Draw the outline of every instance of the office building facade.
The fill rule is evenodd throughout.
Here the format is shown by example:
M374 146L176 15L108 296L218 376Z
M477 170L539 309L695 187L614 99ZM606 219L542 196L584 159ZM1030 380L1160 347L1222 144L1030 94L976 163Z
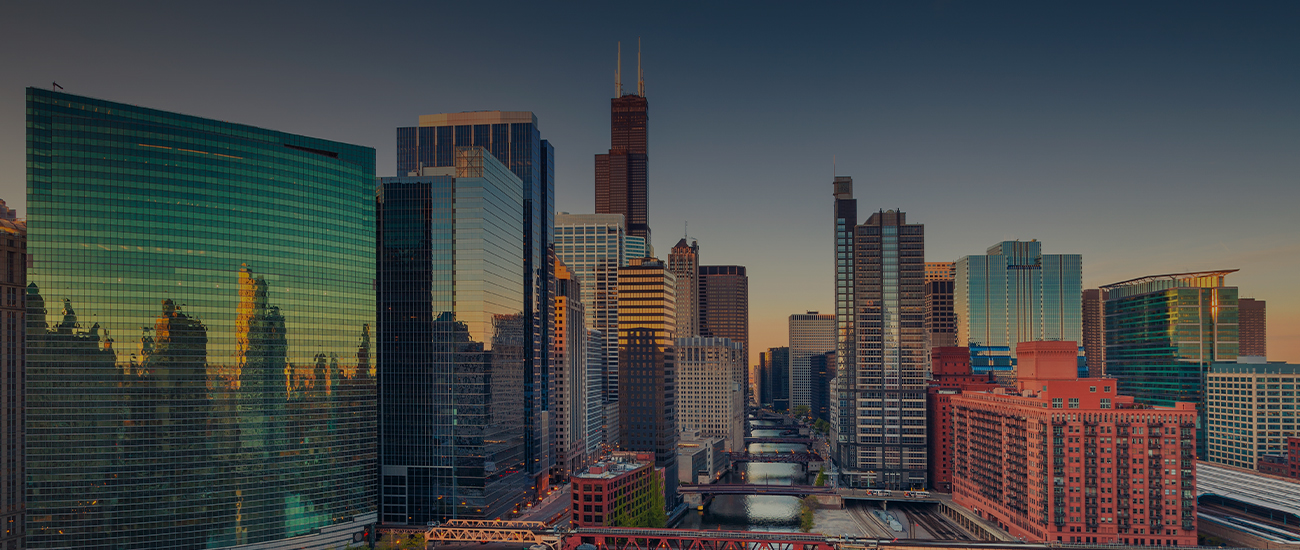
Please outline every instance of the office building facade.
M1198 457L1206 458L1205 405L1206 375L1212 363L1236 361L1238 354L1238 288L1226 285L1226 276L1237 270L1225 270L1148 276L1103 286L1109 292L1106 304L1106 373L1116 379L1121 393L1133 396L1139 403L1168 407L1178 402L1196 403L1201 416L1198 422Z
M923 323L925 332L927 353L935 347L952 347L957 346L956 332L956 317L953 307L954 282L950 280L928 280L924 285Z
M1239 356L1267 357L1267 340L1266 301L1248 298L1239 298L1238 303L1239 331Z
M811 396L810 412L815 420L819 419L829 422L830 418L830 401L832 397L831 389L834 380L835 352L831 351L825 353L812 356L809 361Z
M585 438L589 460L594 460L611 450L606 428L605 377L607 370L606 344L607 340L601 331L587 330L587 350L585 408L586 427ZM617 445L617 437L613 442Z
M528 343L524 358L525 454L527 470L536 482L533 486L539 493L545 490L550 467L548 414L549 398L549 362L547 354L553 324L549 283L553 267L548 264L547 248L554 243L554 148L541 137L536 116L528 111L478 111L474 112L420 115L417 126L397 128L397 172L399 176L436 176L453 174L456 165L455 152L459 147L482 147L517 176L522 184L524 204L521 235L523 240L524 335Z
M693 241L688 245L684 237L672 248L668 257L669 268L677 279L677 333L682 339L700 335L699 326L699 245Z
M380 382L380 450L384 523L416 525L448 519L497 519L526 503L532 481L526 470L525 379L523 360L528 351L522 282L511 274L523 272L523 187L512 171L481 147L457 148L456 176L380 178L378 239L379 261L378 285L380 354L384 362Z
M834 291L836 326L836 364L830 411L831 417L830 447L833 461L842 467L857 464L859 450L856 423L856 400L857 382L855 370L856 362L856 337L854 307L854 232L858 221L857 202L852 193L852 177L836 176L833 180L833 224L835 272Z
M812 390L811 357L835 350L835 316L830 314L820 314L814 310L803 314L792 314L788 320L790 359L790 402L791 410L802 406L811 408L813 399Z
M644 94L644 84L638 73L638 91L634 94L623 94L620 79L616 85L616 97L611 100L611 146L607 153L595 155L595 212L599 214L623 214L628 234L643 238L647 247L652 246L650 226L648 218L648 103Z
M950 282L955 280L955 262L925 262L925 283L938 282Z
M1150 546L1189 546L1197 544L1197 500L1195 448L1196 410L1192 403L1179 403L1172 407L1136 407L1132 397L1118 394L1113 379L1077 378L1076 342L1031 342L1019 344L1017 352L1021 367L1015 388L996 392L965 391L950 398L953 411L953 500L1026 542L1048 542Z
M745 266L725 265L701 265L699 269L699 335L708 338L725 338L744 347L742 356L747 365L749 361L749 302L747 270ZM748 392L750 382L746 368L744 386Z
M551 453L553 457L552 478L553 483L563 482L574 472L581 471L589 460L587 453L588 368L587 335L580 281L560 260L554 260L554 336L552 340L550 380L552 384L549 412L553 429Z
M374 149L55 92L27 89L28 253L39 259L27 271L27 548L182 549L246 545L250 548L327 548L341 546L376 521L375 386L370 334L374 321Z
M786 347L774 347L760 354L760 368L763 372L763 380L759 383L767 390L760 390L766 396L766 401L762 402L763 406L771 408L776 411L790 411L790 349Z
M1105 365L1106 358L1105 351L1105 303L1109 292L1103 289L1086 289L1082 297L1082 335L1088 372L1088 377L1102 377L1106 376Z
M1014 351L1017 343L1035 341L1081 341L1081 256L1076 254L1042 254L1042 242L1004 241L989 248L985 254L962 257L955 265L954 307L958 324L957 345L1008 346Z
M25 484L24 468L25 458L24 416L26 395L24 370L25 364L25 339L27 240L26 222L16 218L15 212L0 201L0 253L5 257L4 274L0 284L3 300L0 304L0 369L0 446L0 464L4 464L0 477L0 525L5 529L0 535L0 547L6 550L23 548Z
M920 488L927 485L926 407L925 402L927 361L922 314L923 300L925 235L923 224L907 224L904 213L890 210L873 213L869 219L855 228L854 259L855 365L844 377L855 379L846 405L853 407L853 436L856 441L856 455L842 457L842 474L849 486L894 489Z
M619 409L621 450L654 453L656 468L675 473L678 436L676 424L677 392L677 355L675 346L676 316L676 279L663 261L653 258L632 259L631 265L619 269L619 361L620 405ZM677 504L675 485L666 484L664 503L671 508Z
M702 439L725 439L727 451L745 451L744 369L743 346L724 338L691 337L676 339L677 367L677 429L698 434Z
M1247 363L1230 362L1211 364L1207 377L1206 402L1208 442L1208 461L1241 468L1260 469L1260 460L1267 455L1282 455L1288 452L1288 438L1300 437L1300 425L1297 425L1296 386L1300 381L1300 365L1277 362Z
M572 524L578 528L601 527L655 527L655 519L663 519L664 513L661 501L666 471L655 467L653 454L618 452L607 459L591 465L588 469L573 476L571 481L572 491Z

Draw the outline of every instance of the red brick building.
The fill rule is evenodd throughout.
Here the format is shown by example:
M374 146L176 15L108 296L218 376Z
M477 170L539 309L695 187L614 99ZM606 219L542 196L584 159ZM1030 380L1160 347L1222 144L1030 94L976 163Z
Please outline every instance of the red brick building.
M1018 375L1015 388L963 393L950 397L953 414L953 500L1027 541L1134 545L1191 546L1197 541L1195 462L1196 412L1194 404L1182 402L1170 409L1135 404L1131 396L1118 396L1113 378L1077 378L1077 345L1073 342L1030 342L1017 345Z
M1257 468L1260 473L1285 477L1300 479L1300 437L1289 437L1286 439L1287 445L1287 453L1281 456L1273 455L1266 455L1260 456L1257 462Z
M952 462L953 442L951 397L964 391L990 391L999 387L989 374L979 375L973 374L970 363L969 349L965 347L936 347L931 350L931 364L932 378L927 393L927 417L929 440L928 476L933 490L948 493L952 493Z
M572 525L579 527L635 526L644 514L663 513L663 472L654 468L654 453L615 452L608 459L591 465L585 471L571 476L572 496Z

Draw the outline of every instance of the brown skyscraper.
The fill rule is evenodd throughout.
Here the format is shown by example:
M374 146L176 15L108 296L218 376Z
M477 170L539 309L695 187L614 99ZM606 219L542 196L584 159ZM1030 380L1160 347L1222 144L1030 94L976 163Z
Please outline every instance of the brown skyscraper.
M1083 291L1082 302L1082 333L1089 378L1101 377L1105 375L1106 357L1105 326L1105 303L1109 292L1104 289L1088 289Z
M699 292L698 302L699 312L699 335L705 337L724 338L743 345L743 357L749 362L748 347L748 280L745 266L713 266L701 265L698 270L699 279L697 285ZM749 388L750 382L747 369L744 388Z
M1267 357L1266 326L1266 301L1247 298L1240 298L1238 302L1239 328L1239 356L1250 356Z
M672 249L668 257L669 270L677 277L677 334L679 338L688 338L700 335L699 322L699 252L698 244L693 241L689 246L684 237ZM744 361L747 365L748 358Z
M648 104L644 94L644 83L640 67L640 54L638 50L638 85L636 94L623 94L621 83L621 46L619 68L616 74L616 97L611 100L611 147L607 154L598 154L595 158L595 213L600 214L624 214L627 234L644 237L648 248L652 245L648 221L648 171L647 167L648 133Z

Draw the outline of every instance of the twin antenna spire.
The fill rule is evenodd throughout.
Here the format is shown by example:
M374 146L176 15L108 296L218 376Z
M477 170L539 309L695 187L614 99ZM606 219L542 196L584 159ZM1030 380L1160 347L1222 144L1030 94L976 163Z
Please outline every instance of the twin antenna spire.
M645 97L643 72L641 65L641 41L638 37L638 52L637 56L638 66L638 73L637 96ZM618 44L618 55L617 66L615 75L616 93L615 97L621 97L623 93L621 78L621 41Z

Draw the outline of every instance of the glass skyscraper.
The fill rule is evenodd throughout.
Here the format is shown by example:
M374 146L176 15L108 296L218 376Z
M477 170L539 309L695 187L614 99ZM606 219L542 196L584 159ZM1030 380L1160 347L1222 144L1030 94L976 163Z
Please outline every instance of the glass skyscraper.
M454 175L381 178L378 205L378 256L379 350L384 366L380 377L379 420L384 523L419 525L449 519L500 519L526 501L531 483L525 467L525 376L524 287L518 274L523 272L523 187L512 172L481 147L457 147Z
M553 323L549 282L554 268L549 264L546 249L553 243L554 213L554 150L548 141L541 139L536 116L528 111L480 111L461 113L420 115L418 126L397 128L397 172L399 176L426 176L447 175L455 163L455 150L459 147L483 147L521 180L524 204L521 234L523 240L524 336L528 344L524 358L526 447L525 451L526 469L535 480L537 493L544 491L551 464L545 411L549 405L549 360L547 356Z
M1199 457L1206 458L1205 390L1207 373L1212 363L1236 361L1238 354L1238 288L1225 285L1226 276L1237 270L1226 270L1149 276L1101 286L1108 294L1105 304L1106 375L1117 379L1120 394L1133 396L1138 402L1158 406L1171 406L1177 402L1195 402L1200 414L1197 443Z
M855 364L854 296L853 277L854 270L853 251L853 238L858 219L856 208L857 202L852 193L852 178L847 176L836 176L833 181L834 254L835 266L836 363L831 384L830 419L831 429L829 442L834 461L842 467L856 463L858 451L855 423L856 409L853 393L857 385L855 377L850 375Z
M986 255L963 256L957 263L953 303L958 325L957 344L961 346L1008 346L1014 355L1017 343L1048 340L1082 342L1082 301L1081 256L1076 254L1042 254L1042 242L1005 241L988 248Z
M31 88L27 90L29 249L32 258L27 295L27 548L191 549L246 545L255 548L327 548L341 546L376 520L375 389L370 333L374 318L374 149Z

